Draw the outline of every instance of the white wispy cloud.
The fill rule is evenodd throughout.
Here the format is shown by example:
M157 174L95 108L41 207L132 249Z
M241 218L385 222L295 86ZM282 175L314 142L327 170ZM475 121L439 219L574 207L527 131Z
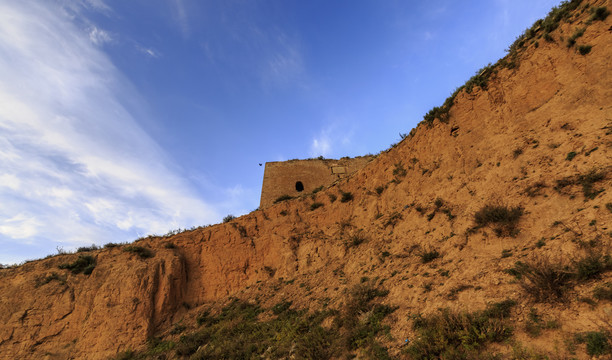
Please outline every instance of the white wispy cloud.
M311 148L310 152L311 156L323 156L325 157L331 154L332 147L331 144L331 140L325 134L321 134L321 135L317 137L312 140Z
M224 194L225 201L217 205L220 208L227 209L226 212L236 211L232 215L247 213L253 210L245 207L245 203L252 204L258 204L260 199L260 189L246 188L241 185L235 185L235 186L219 190Z
M268 51L266 55L265 65L262 76L266 84L270 83L283 86L293 83L300 78L304 71L304 67L302 55L296 40L290 38L283 33L276 31L270 38L270 43Z
M98 11L106 12L110 12L111 8L107 5L105 1L101 0L84 0L83 3L88 6Z
M350 147L353 135L353 131L350 126L344 126L342 121L338 120L328 125L319 132L312 140L310 150L310 156L315 157L322 156L327 157L333 154L346 149Z
M280 89L285 90L290 87L309 89L311 84L308 78L303 46L299 34L278 26L269 18L268 7L262 3L245 1L227 1L219 3L203 2L197 3L205 9L201 13L221 14L214 18L197 25L207 29L205 33L214 34L218 32L218 36L203 35L200 45L202 51L210 64L234 67L238 71L243 71L256 78L262 90L272 92ZM186 5L189 9L194 7L195 2L187 0L174 0L177 4L175 8L180 9ZM187 17L184 21L188 26ZM180 11L174 10L179 15Z
M178 24L184 37L188 37L190 32L189 27L189 21L183 0L173 0L173 5L175 17Z
M91 31L75 25L75 19L64 12L57 3L8 0L0 4L0 247L14 250L0 252L0 263L31 256L19 252L20 246L51 249L134 239L136 234L163 233L170 229L216 222L219 217L213 208L201 200L191 186L177 174L164 153L140 126L125 103L139 97L97 45L106 38L99 32L92 38ZM88 5L104 8L105 2L88 0Z
M91 11L108 15L112 13L112 8L106 4L106 1L102 0L50 0L49 3L53 2L55 6L56 5L61 6L62 11L65 11L64 15L68 15L74 20L88 22L88 19L77 19L78 15L84 10Z
M152 58L159 58L161 55L158 51L154 50L155 49L145 47L138 44L136 44L136 49L142 53Z
M109 33L105 31L94 26L89 30L89 38L91 42L97 45L101 45L112 41L112 38Z
M30 238L38 234L41 225L34 216L23 213L20 213L12 217L5 219L0 226L0 234L10 237L14 239L25 239Z

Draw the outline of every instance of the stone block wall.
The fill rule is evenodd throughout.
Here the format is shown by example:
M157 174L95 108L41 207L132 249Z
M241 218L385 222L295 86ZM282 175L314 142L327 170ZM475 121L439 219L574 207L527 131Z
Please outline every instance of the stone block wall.
M275 200L284 195L288 195L294 197L310 193L315 189L321 186L327 187L337 180L347 176L363 167L375 157L372 156L363 156L363 157L335 159L321 159L293 160L278 162L266 162L265 167L260 204L260 209L274 204Z

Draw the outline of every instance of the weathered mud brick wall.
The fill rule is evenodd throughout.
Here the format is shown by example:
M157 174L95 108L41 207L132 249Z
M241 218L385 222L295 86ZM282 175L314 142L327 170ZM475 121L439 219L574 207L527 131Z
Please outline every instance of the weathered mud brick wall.
M335 159L322 159L294 160L279 162L266 162L265 167L260 204L260 209L274 204L275 200L284 195L297 196L310 193L315 189L321 186L328 186L337 180L347 176L362 168L373 159L373 156L363 156L363 157Z

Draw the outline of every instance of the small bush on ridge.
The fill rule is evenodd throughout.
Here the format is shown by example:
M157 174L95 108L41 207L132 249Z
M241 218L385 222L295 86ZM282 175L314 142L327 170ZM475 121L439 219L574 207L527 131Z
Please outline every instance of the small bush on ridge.
M557 261L552 261L546 257L538 257L525 262L517 262L515 265L515 276L519 279L520 284L527 294L531 295L536 301L543 302L549 302L561 300L564 298L567 291L570 287L573 276L573 273L569 266Z
M569 48L575 45L576 41L576 39L582 36L583 36L584 32L585 32L585 28L577 28L574 33L568 38L567 43L567 47Z
M605 300L612 301L612 283L608 282L595 288L593 291L593 297L599 300Z
M601 21L605 20L610 13L610 11L604 6L600 7L596 7L591 9L592 14L589 19L591 21Z
M61 269L65 269L70 270L73 274L77 274L82 273L86 275L90 275L95 267L96 263L95 258L90 255L81 255L72 263L65 263L58 266Z
M477 229L491 224L497 225L496 232L498 236L513 236L517 234L518 230L517 228L520 217L523 215L524 211L522 207L512 207L488 204L475 213L474 218Z
M578 280L587 280L599 277L604 271L612 270L612 259L610 254L603 254L597 249L589 249L586 254L586 255L574 261L574 265L576 273L575 275Z
M129 252L137 254L140 258L145 259L153 257L154 255L153 251L148 248L143 247L141 246L137 246L131 245L123 248L124 253L125 252Z
M90 245L92 246L86 247L80 247L77 249L77 253L81 252L85 252L94 251L100 249L100 247L94 244Z
M440 257L441 257L441 255L437 250L433 249L434 250L428 250L422 251L419 255L423 264L428 263Z
M358 233L351 235L345 243L345 247L348 249L349 248L358 246L364 242L367 241L367 237L360 232L356 232Z
M341 192L341 197L340 201L343 203L353 200L353 196L351 192Z
M311 204L310 209L312 211L320 207L324 206L324 204L320 202L315 202Z
M578 45L578 50L581 55L585 55L591 52L592 46L590 45L580 45L579 47Z
M510 315L511 308L517 304L512 300L506 300L498 303L491 305L484 310L471 313L459 312L453 312L448 309L442 309L439 313L426 317L417 315L413 322L413 327L419 336L403 351L416 359L457 359L478 358L478 350L484 347L489 342L501 342L509 338L512 334L512 329L504 319Z
M393 175L396 177L405 177L407 173L406 169L404 168L402 163L401 162L397 162L399 163L396 163L394 168L393 171Z
M293 199L293 197L289 195L285 194L280 196L274 201L275 204L280 202L288 200Z
M57 272L52 272L51 274L46 276L37 278L35 281L35 287L39 287L46 284L50 283L52 281L58 281L61 285L65 284L66 280L66 276L62 276L56 273Z
M576 334L576 341L579 343L586 343L587 354L592 356L609 354L612 350L609 340L608 335L603 332L588 332Z
M597 169L593 169L585 174L578 174L574 176L567 177L560 179L556 180L555 190L559 192L566 187L574 185L581 185L583 193L585 199L590 200L594 199L597 195L604 191L601 189L595 189L594 187L595 183L599 182L605 179L606 175L604 171L598 171Z

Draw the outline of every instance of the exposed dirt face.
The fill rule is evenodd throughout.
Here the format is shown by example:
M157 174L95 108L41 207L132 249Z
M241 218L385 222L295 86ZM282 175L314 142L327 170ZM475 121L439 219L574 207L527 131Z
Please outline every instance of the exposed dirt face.
M5 270L0 273L3 285L0 306L3 324L0 328L0 338L5 358L42 358L43 354L55 354L49 358L104 358L112 355L125 346L136 346L153 334L156 328L165 323L168 312L174 312L180 305L187 278L184 260L181 255L169 250L163 251L159 248L155 257L144 262L135 255L122 254L120 248L96 253L97 265L91 275L73 275L56 267L60 264L74 261L78 255L64 255L45 260L28 263L18 268ZM44 283L52 273L59 274L60 278Z
M58 264L75 261L79 254L63 255L0 271L0 353L8 358L105 359L121 350L142 348L149 336L167 334L172 325L181 320L187 323L202 305L221 304L230 296L258 301L267 306L289 299L295 308L319 308L324 300L331 308L345 302L347 288L366 277L376 279L391 291L384 301L400 307L390 318L392 340L386 341L392 355L398 356L404 340L415 336L408 314L431 313L442 307L470 310L482 309L488 303L510 298L520 302L514 314L517 341L550 354L565 354L557 344L575 332L591 330L612 323L605 302L594 307L577 299L590 294L594 286L610 280L610 276L578 284L563 303L547 304L534 303L506 271L517 261L542 256L565 262L581 254L580 242L594 240L610 243L612 212L605 205L612 202L612 16L589 25L579 43L592 45L592 52L583 56L558 38L569 35L589 17L587 12L556 30L554 43L527 44L517 69L502 69L490 78L487 89L458 94L447 124L436 120L431 127L420 126L414 135L380 155L364 169L321 192L259 210L227 223L183 233L164 239L145 239L136 244L154 249L155 257L144 260L117 247L93 252L97 264L90 276L57 269ZM524 208L514 237L496 234L495 225L474 229L474 214L488 203ZM561 322L561 328L532 339L521 330L531 306ZM560 187L556 181L588 173L594 169L606 175L593 186L603 191L588 199L579 183ZM425 265L418 255L434 248L441 256ZM54 272L67 279L42 281ZM351 193L354 199L342 202L342 192ZM609 0L592 3L611 7ZM313 202L325 204L311 211ZM165 241L177 246L166 249Z

